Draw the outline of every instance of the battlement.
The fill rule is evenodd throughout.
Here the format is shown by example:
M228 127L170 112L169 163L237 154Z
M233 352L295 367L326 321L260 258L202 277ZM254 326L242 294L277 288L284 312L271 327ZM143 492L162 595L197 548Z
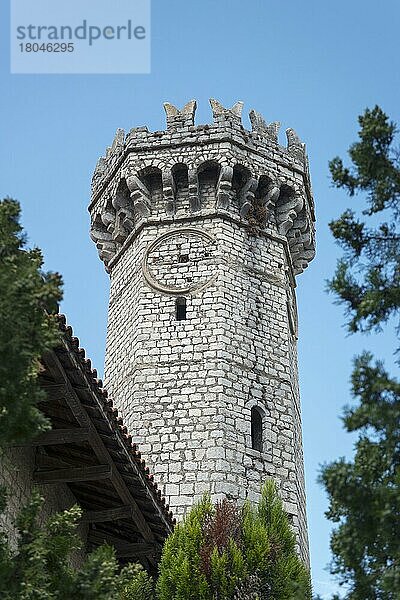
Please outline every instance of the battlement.
M261 115L254 110L250 112L251 131L244 128L242 122L243 102L238 102L230 109L225 108L216 100L210 99L214 123L195 126L196 100L189 101L181 110L169 103L164 104L167 122L167 130L151 132L145 127L134 128L126 135L122 129L118 129L112 145L98 162L92 180L92 199L89 208L92 218L91 235L108 270L124 245L144 223L165 220L175 222L183 218L214 214L230 216L246 226L253 225L252 229L281 236L288 241L294 274L300 273L314 256L314 209L305 147L293 129L286 129L287 148L278 143L279 122L267 123Z

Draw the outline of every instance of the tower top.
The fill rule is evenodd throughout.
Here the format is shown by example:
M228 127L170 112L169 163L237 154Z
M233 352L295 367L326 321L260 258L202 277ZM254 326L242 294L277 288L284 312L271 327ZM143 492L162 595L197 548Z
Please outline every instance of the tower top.
M228 109L216 100L210 99L213 116L213 124L194 125L197 102L191 99L181 110L166 101L164 105L167 123L166 130L152 132L146 127L135 127L126 135L123 129L118 129L112 145L98 161L92 180L92 197L89 209L92 219L91 236L107 269L111 270L121 252L145 224L169 221L176 223L189 217L196 219L211 215L230 216L254 232L268 231L284 238L287 243L293 274L301 273L315 254L314 227L314 210L305 145L293 129L286 129L287 146L283 147L278 143L279 122L267 123L259 112L252 110L249 115L252 129L248 131L242 124L243 102L238 102ZM215 202L202 202L201 182L215 187Z

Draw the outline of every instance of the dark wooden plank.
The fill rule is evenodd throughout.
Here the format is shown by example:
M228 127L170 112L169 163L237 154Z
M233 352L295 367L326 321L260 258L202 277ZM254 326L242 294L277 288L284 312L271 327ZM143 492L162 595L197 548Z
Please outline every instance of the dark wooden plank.
M117 520L120 519L132 519L132 506L122 506L114 508L99 510L85 511L82 516L81 522L86 523L104 522Z
M94 501L93 509L102 508L106 508L119 504L119 497L110 481L104 479L99 486L99 482L90 482L90 481L74 483L70 485L72 491L79 501L81 499L90 502L92 498ZM107 506L102 506L103 501L109 504ZM100 502L100 508L99 505L99 500Z
M62 483L86 481L95 481L105 479L111 479L112 475L112 468L108 465L97 465L95 466L91 466L76 468L71 468L40 471L36 471L33 476L33 480L37 483L45 484L52 483Z
M118 559L127 558L137 558L146 556L147 557L153 557L160 553L153 545L149 544L140 544L128 543L120 546L115 547L116 552L116 556Z
M53 421L53 420L60 419L74 426L75 420L68 406L63 404L58 400L52 400L47 397L46 401L40 403L39 407L42 412ZM78 423L75 424L78 426Z
M103 532L92 530L89 534L88 543L98 546L105 543L114 546L117 558L129 558L134 559L141 556L147 556L152 557L160 553L160 547L156 544L145 543L137 542L133 543L117 538L117 537Z
M29 442L20 445L17 447L26 446L34 447L52 445L60 445L84 442L89 440L90 433L88 428L74 428L70 429L52 429L41 434Z
M77 445L67 444L69 445L55 446L47 446L46 451L47 455L53 457L57 457L64 461L68 461L70 467L76 466L76 467L84 465L90 466L99 464L99 461L94 459L92 450L87 444L83 445L81 444Z
M98 523L93 523L90 530L108 536L113 536L118 540L131 543L144 542L144 541L134 522L131 520L124 519L126 520L109 521Z

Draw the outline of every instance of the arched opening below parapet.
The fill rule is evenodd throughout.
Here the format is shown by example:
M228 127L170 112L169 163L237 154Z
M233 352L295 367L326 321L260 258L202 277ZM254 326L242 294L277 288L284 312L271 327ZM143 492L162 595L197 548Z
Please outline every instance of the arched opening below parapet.
M138 172L138 177L146 187L149 193L151 202L151 207L156 209L162 207L163 194L162 173L160 169L156 167L147 167Z
M216 196L216 189L220 171L220 165L215 161L207 161L199 166L197 171L198 177L199 196L201 208L211 207L215 204Z
M176 208L185 207L187 208L188 194L189 185L188 184L188 166L182 163L180 163L173 166L172 171L172 176L174 181L176 193L175 199L176 203Z

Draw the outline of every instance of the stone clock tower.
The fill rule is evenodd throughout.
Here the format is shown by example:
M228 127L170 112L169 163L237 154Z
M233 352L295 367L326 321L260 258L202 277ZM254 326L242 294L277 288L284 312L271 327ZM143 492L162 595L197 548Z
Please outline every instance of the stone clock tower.
M297 534L302 557L308 561L308 552L297 362L297 341L296 278L314 257L314 211L305 146L292 129L287 129L287 148L278 144L279 123L267 124L259 113L250 112L251 132L242 127L240 101L228 110L212 99L213 124L194 126L195 101L190 102L181 110L166 102L167 130L151 132L145 127L134 128L126 135L119 129L112 146L98 162L94 175L90 208L92 237L111 280L105 373L107 387L168 498L172 510L179 517L207 490L214 498L256 499L264 479L275 478Z

